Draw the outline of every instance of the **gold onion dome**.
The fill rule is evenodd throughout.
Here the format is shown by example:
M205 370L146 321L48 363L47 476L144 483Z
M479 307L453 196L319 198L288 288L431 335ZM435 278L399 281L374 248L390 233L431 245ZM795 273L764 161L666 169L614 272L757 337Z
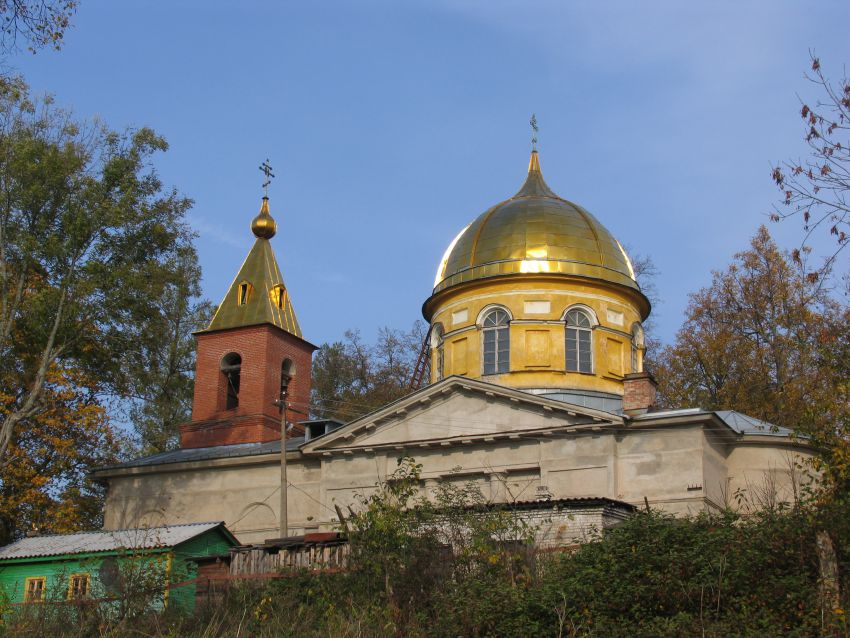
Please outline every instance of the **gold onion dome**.
M527 179L516 195L490 208L462 230L449 246L440 264L435 281L434 295L448 288L471 281L500 276L533 274L562 275L601 280L634 290L645 304L644 315L649 313L649 305L638 286L632 265L622 246L596 218L581 206L561 198L548 187L542 176L537 151L532 151Z
M268 201L268 197L264 197L259 214L252 220L251 227L252 232L257 238L266 239L271 239L276 233L276 223L270 214Z

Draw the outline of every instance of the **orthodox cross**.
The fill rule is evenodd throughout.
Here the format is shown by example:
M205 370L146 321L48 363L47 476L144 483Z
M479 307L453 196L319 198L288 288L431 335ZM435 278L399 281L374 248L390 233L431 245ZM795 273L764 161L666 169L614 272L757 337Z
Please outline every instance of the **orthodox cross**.
M535 113L531 115L530 123L532 130L532 139L531 137L532 145L532 150L536 151L538 127Z
M268 198L268 187L271 183L271 179L276 176L272 173L273 168L269 165L269 161L267 157L264 163L260 165L259 169L263 172L265 176L265 180L263 184L264 193L264 197Z

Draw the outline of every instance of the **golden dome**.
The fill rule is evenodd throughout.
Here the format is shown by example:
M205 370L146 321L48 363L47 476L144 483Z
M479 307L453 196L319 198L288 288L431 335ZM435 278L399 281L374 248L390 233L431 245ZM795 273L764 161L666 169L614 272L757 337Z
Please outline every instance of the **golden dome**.
M519 192L511 198L492 207L463 229L447 249L439 268L435 282L434 294L458 284L491 277L532 273L536 274L563 275L600 280L634 289L641 296L630 261L620 243L585 209L556 195L546 184L541 173L537 151L532 151L528 176Z
M258 215L252 220L251 227L252 232L258 238L270 240L276 233L276 223L270 214L268 201L268 197L263 197L261 209Z

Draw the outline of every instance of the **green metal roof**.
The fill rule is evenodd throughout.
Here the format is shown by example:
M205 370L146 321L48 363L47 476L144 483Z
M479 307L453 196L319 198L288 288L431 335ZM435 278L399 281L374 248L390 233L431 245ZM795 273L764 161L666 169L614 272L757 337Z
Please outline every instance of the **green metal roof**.
M268 323L298 337L303 338L300 328L272 248L268 239L262 237L258 237L208 327L204 332L263 324Z

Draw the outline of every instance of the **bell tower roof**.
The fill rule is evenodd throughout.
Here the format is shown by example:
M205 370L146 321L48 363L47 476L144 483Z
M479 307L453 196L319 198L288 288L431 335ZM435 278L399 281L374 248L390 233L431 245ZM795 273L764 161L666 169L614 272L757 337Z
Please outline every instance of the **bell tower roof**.
M276 222L270 215L267 195L263 200L259 214L252 220L251 229L256 238L254 244L209 325L202 333L263 324L271 324L299 338L303 338L288 292L286 288L273 250L269 241L276 233Z

